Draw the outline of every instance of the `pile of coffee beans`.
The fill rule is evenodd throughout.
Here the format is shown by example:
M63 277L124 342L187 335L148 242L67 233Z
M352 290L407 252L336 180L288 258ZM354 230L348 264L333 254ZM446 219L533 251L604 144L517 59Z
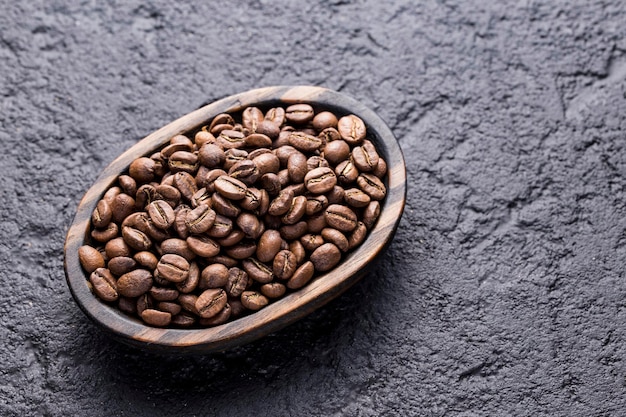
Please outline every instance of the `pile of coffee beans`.
M100 299L153 326L200 327L217 325L258 310L291 291L303 287L317 275L336 267L344 254L362 243L380 214L380 201L386 197L385 177L387 166L368 136L364 122L355 115L338 116L328 111L315 112L312 105L302 103L263 111L256 107L249 107L239 114L220 114L198 131L172 137L168 145L152 155L136 159L99 201L92 215L90 244L79 248L79 259L89 278L93 293Z

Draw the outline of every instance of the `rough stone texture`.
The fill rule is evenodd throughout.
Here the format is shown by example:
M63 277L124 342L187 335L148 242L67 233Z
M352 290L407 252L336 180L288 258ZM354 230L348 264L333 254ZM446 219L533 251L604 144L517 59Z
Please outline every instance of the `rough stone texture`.
M215 2L201 7L165 0L96 2L59 0L3 1L0 17L0 174L2 179L0 206L0 292L0 416L136 416L207 415L346 416L621 415L626 404L626 286L623 269L626 246L626 153L624 140L626 104L626 8L618 1L372 1ZM408 163L409 189L407 207L394 243L375 270L341 298L290 328L245 347L217 355L179 358L146 354L109 340L77 309L64 282L61 247L78 202L102 168L144 135L211 99L256 87L279 84L310 84L330 87L364 101L386 120L399 139Z

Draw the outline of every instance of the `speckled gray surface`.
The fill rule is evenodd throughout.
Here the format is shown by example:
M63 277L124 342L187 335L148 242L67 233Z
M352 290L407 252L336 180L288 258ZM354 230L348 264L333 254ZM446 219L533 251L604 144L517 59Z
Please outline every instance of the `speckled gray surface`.
M0 19L0 174L2 178L0 206L0 416L252 416L366 416L623 415L626 404L626 286L623 269L626 252L626 157L623 116L626 112L626 7L620 1L335 1L251 2L237 6L226 0L198 7L171 1L2 1ZM64 281L62 245L78 202L100 170L138 139L208 100L257 87L281 84L310 84L329 87L361 100L379 113L397 135L408 162L409 191L406 210L395 240L377 268L354 288L322 310L276 334L242 348L213 356L176 358L143 353L107 339L74 304Z

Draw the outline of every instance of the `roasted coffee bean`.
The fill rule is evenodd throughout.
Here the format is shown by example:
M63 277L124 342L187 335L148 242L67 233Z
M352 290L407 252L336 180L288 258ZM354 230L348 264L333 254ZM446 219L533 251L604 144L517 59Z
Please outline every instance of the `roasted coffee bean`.
M212 143L206 143L199 148L198 155L199 163L208 168L215 168L220 166L224 163L225 159L225 154L223 149L219 146Z
M361 190L357 188L353 188L345 190L344 197L345 202L352 207L361 208L366 206L370 203L371 199L369 195L365 193Z
M248 147L268 147L272 145L272 141L270 137L265 134L260 133L256 132L257 133L252 133L245 137L245 145Z
M231 297L239 297L247 287L248 283L248 277L247 273L243 270L237 267L229 268L228 275L228 281L225 287L226 293Z
M333 141L340 140L341 140L341 136L337 130L337 129L333 127L329 127L321 131L318 136L322 141L325 144Z
M225 237L231 233L233 226L232 220L227 217L217 214L212 227L205 233L214 238L221 238Z
M122 237L117 237L110 240L106 243L105 248L105 253L107 258L109 259L113 258L117 256L131 256L131 249L124 241Z
M314 109L308 104L301 103L288 106L285 110L285 118L290 122L296 124L303 124L307 123L313 119L314 115Z
M105 267L105 261L102 255L99 251L92 247L87 245L83 245L78 250L78 255L80 263L83 268L86 272L90 274L97 269Z
M191 152L193 150L193 146L190 141L189 141L182 143L184 142L171 143L162 149L160 152L162 158L167 159L171 157L175 153L181 151Z
M273 264L273 273L278 279L285 280L289 279L293 274L297 267L297 261L295 255L291 251L287 250L280 250L274 259Z
M216 256L220 251L220 246L214 240L207 236L203 235L192 235L187 238L186 241L189 247L193 252L199 256L204 257L209 257Z
M182 293L189 293L194 291L198 286L200 279L200 268L196 262L190 262L189 273L188 278L184 281L175 284L178 291Z
M259 108L255 107L247 107L242 114L242 122L243 126L252 132L255 132L259 123L264 119L264 114Z
M292 201L294 197L294 194L292 190L282 190L278 195L270 204L268 211L269 214L275 216L281 216L288 212L292 204Z
M152 270L156 269L157 263L158 265L158 260L156 256L152 252L146 251L141 251L134 254L133 259L141 266L145 269Z
M142 269L136 269L121 276L117 281L117 289L119 294L126 297L137 297L148 292L151 287L153 282L152 275L149 271Z
M277 173L280 169L280 162L277 156L270 151L269 153L265 153L257 156L252 159L257 167L260 177L268 173Z
M237 163L242 161L247 160L249 155L248 152L242 149L228 149L225 153L225 160L223 164L223 168L228 171Z
M326 194L329 204L343 204L344 200L345 192L344 188L338 185L336 185Z
M216 138L216 143L225 149L236 149L244 147L246 144L245 139L245 135L241 132L236 130L228 129L220 131Z
M133 249L138 251L142 251L147 250L152 246L152 242L148 235L134 228L126 226L122 228L122 235L125 243Z
M197 315L196 305L197 299L198 301L198 296L193 294L180 294L177 300L180 305L181 305L182 309L189 312Z
M191 205L194 209L201 205L206 205L211 207L211 199L213 194L209 192L206 188L200 188L192 197L191 201Z
M327 227L327 223L325 217L325 210L315 214L308 217L306 224L307 224L307 231L311 233L320 233L323 228Z
M263 120L257 125L256 133L263 134L273 140L277 138L279 134L280 130L280 125L274 123L268 120Z
M290 184L283 188L285 190L292 190L295 197L296 196L305 194L307 190L304 184L302 183L298 183L300 184Z
M228 174L231 177L239 180L247 186L251 186L260 177L260 173L256 165L253 160L246 159L235 164L229 169Z
M358 222L357 226L353 232L352 232L348 238L349 244L349 249L352 249L362 244L365 239L367 235L367 228L363 222Z
M218 244L224 247L229 247L235 245L243 240L247 235L241 230L237 229L232 231L225 237L217 240Z
M213 225L216 219L216 215L215 211L210 208L206 205L200 205L187 213L185 220L185 222L190 234L200 234L205 232L210 229Z
M359 175L359 171L351 160L349 159L343 161L336 166L335 172L339 182L342 184L349 184L355 182Z
M377 177L382 179L387 172L387 165L385 161L382 157L379 157L379 161L378 164L375 169L372 173Z
M154 309L146 309L141 312L141 317L144 322L153 326L160 327L164 327L170 325L172 315L168 312L161 311Z
M97 228L104 228L111 222L113 213L111 207L107 201L103 199L99 201L97 205L92 214L91 218L93 226Z
M177 327L185 328L189 328L193 326L196 322L195 316L183 312L176 315L171 318L170 324Z
M193 148L193 143L187 136L182 134L178 134L170 138L170 144L181 144L185 145L189 149Z
M245 198L247 187L244 183L236 179L226 175L223 175L215 180L215 189L223 196L232 200L240 200Z
M270 108L266 113L264 120L273 124L279 127L285 122L285 111L282 107Z
M337 178L331 167L319 167L307 173L304 179L305 187L311 192L315 194L322 194L331 190L337 184Z
M129 215L134 212L135 206L135 199L125 193L121 193L114 198L111 205L112 215L112 220L119 224Z
M133 258L124 256L120 256L112 258L108 261L107 266L111 273L116 276L120 276L131 271L137 267L137 262Z
M201 188L205 188L209 193L215 193L215 188L214 183L216 179L223 175L227 175L226 171L222 169L213 169L211 170L201 165L195 178L197 186Z
M311 253L310 259L313 264L316 271L324 272L328 271L334 267L338 264L341 258L341 251L334 244L330 243L326 243L321 246Z
M256 257L262 262L269 262L273 260L276 255L280 250L282 241L280 234L277 230L267 229L260 237L259 242L257 246Z
M214 193L211 198L211 206L215 211L217 213L227 217L236 217L241 213L241 209L236 205L232 201L218 193Z
M375 170L379 162L379 156L373 144L368 140L364 140L361 146L355 147L352 151L352 158L356 167L362 172L369 172Z
M129 175L138 183L147 183L153 180L155 176L155 161L147 157L141 157L132 161L129 167Z
M296 260L298 265L302 264L307 256L305 248L299 240L292 240L288 245L288 250L289 250L296 256Z
M362 219L363 222L368 229L372 229L374 225L380 214L380 203L377 201L371 201L365 209L364 208Z
M163 301L159 302L158 302L156 306L158 311L162 312L166 312L170 314L171 316L175 316L181 312L182 308L179 304L171 302ZM145 310L142 316L142 318L145 313Z
M301 288L309 282L313 276L315 271L314 265L310 260L298 267L290 279L287 281L286 286L291 289L296 289Z
M112 204L114 198L119 194L123 192L121 188L116 186L112 187L106 191L102 198L104 200L110 205Z
M154 286L150 288L149 293L152 298L157 301L170 301L175 300L179 297L179 293L176 289L170 288Z
M137 303L135 299L126 297L118 297L117 302L117 306L120 310L121 311L125 313L133 316L137 314L137 310L136 305Z
M231 126L235 124L233 117L229 114L225 113L221 113L216 116L212 121L209 126L208 130L212 132L214 128L218 125L231 125Z
M371 174L364 173L359 175L357 179L357 184L361 190L362 190L367 194L374 200L383 200L386 194L386 189L384 185L381 180L377 177Z
M216 326L222 324L226 322L231 318L232 314L232 309L228 301L227 304L215 315L208 318L200 318L198 322L200 326Z
M320 212L325 209L328 205L328 200L326 196L322 195L311 195L306 197L307 198L306 207L306 214L309 216Z
M351 145L357 145L361 143L365 137L366 133L366 128L364 122L358 117L354 115L349 115L341 118L338 121L337 129L342 138Z
M151 220L155 226L161 229L166 229L170 227L175 220L175 216L174 211L170 205L166 202L162 200L154 201L148 205L147 210Z
M194 138L195 144L198 149L199 149L206 144L214 144L216 140L214 135L212 134L208 131L204 130L199 130L196 134Z
M290 180L294 183L300 183L304 181L305 176L308 171L307 166L307 159L305 155L300 152L295 152L290 155L287 163L287 167Z
M282 222L287 225L291 225L296 223L302 219L306 211L307 197L299 195L292 199L291 206L288 211L284 214L282 218Z
M246 196L241 200L239 201L239 205L246 210L253 211L259 208L262 198L262 191L256 188L249 187L246 192Z
M235 259L240 260L245 259L254 255L256 251L257 247L256 243L253 241L247 241L245 240L233 246L226 249L225 252L227 255Z
M195 193L198 191L198 187L196 183L195 179L192 175L187 172L181 171L174 174L173 182L175 187L180 191L182 196L188 201L190 201Z
M177 211L173 227L176 232L180 238L186 239L189 235L189 230L186 222L187 216L192 209L187 206L179 206L178 213Z
M245 307L250 310L255 311L259 310L269 304L269 300L262 294L258 292L254 291L244 291L241 296L241 301L244 306Z
M324 241L335 244L342 252L346 252L349 248L349 242L347 237L343 233L336 229L332 228L324 228L321 232L322 238L323 236Z
M289 144L298 150L304 152L309 153L314 152L320 149L323 144L321 139L317 136L310 135L300 131L295 131L290 134L288 138Z
M166 184L162 184L154 188L156 189L157 194L161 196L162 200L168 203L172 208L172 209L176 208L179 204L181 199L181 194L178 189L171 185ZM171 178L173 184L173 176L168 177Z
M177 283L182 282L188 278L190 265L188 261L180 255L170 254L164 254L159 261L156 269L161 277L171 282Z
M198 169L199 165L198 156L192 152L184 151L176 151L169 157L168 162L169 169L174 173L183 171L193 175Z
M331 127L336 128L338 121L337 117L332 113L328 111L322 111L314 116L311 124L316 130L321 131L327 128Z
M165 240L160 244L159 249L162 254L173 254L178 255L184 258L188 261L193 260L196 256L195 252L191 250L186 240L175 238Z
M263 284L268 283L272 281L274 277L272 268L271 268L258 260L254 258L248 258L242 261L243 269L245 270L249 277L258 282Z
M249 238L256 239L263 233L264 227L262 223L257 216L251 213L245 212L239 215L236 220L236 223L239 227Z
M136 195L137 188L137 184L136 182L131 176L127 175L122 175L118 177L118 182L124 193L125 193L133 197Z
M290 182L289 173L287 168L280 170L277 175L281 188L288 186Z
M343 232L351 232L357 225L358 219L356 213L346 206L335 204L331 204L325 211L325 219L328 225Z
M227 267L225 265L218 263L213 264L209 265L202 271L200 281L198 285L201 290L212 288L219 288L225 286L228 281L229 272Z
M135 195L135 210L143 210L149 204L153 201L158 200L159 196L154 185L150 184L145 184L139 187Z
M324 158L330 163L334 165L338 164L343 161L348 159L350 152L350 148L348 144L343 140L335 140L325 144L323 151Z
M276 196L280 192L282 187L281 182L277 174L271 173L267 173L262 176L260 180L262 188L267 191L270 196Z
M117 300L119 296L116 280L108 269L104 268L98 268L91 272L89 278L93 291L97 297L106 302L112 302Z
M316 168L323 167L329 167L329 165L328 161L324 158L320 156L316 155L315 155L308 158L306 163L307 169L307 171L310 171Z
M138 315L141 316L141 314L144 310L152 308L155 304L153 299L152 298L148 293L145 293L136 298L136 310Z
M261 293L267 297L273 299L282 297L286 291L286 287L284 284L277 282L269 282L271 283L263 284L260 288Z
M324 239L321 235L313 234L308 233L301 237L300 241L305 249L309 251L313 251L325 243Z
M292 225L285 225L280 227L279 231L281 235L284 239L290 240L299 239L303 235L309 231L307 222L303 221L300 221Z
M260 217L264 216L268 213L270 202L271 201L269 195L266 190L262 189L261 191L260 189L260 194L259 205L257 209L253 210L254 213Z

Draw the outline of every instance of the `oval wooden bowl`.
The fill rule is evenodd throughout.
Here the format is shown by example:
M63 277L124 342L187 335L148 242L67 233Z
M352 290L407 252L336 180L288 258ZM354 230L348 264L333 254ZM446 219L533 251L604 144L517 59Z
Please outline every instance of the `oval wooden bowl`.
M338 296L360 279L366 272L368 266L389 244L395 232L404 209L406 194L406 169L401 150L392 132L376 114L359 102L344 95L324 88L308 86L279 86L252 90L221 99L188 114L150 134L113 161L101 174L79 204L76 215L66 237L64 264L67 282L74 299L88 317L125 343L146 349L179 353L222 351L249 342L276 331L312 312ZM360 117L367 125L368 135L388 164L387 184L388 190L386 199L382 202L380 218L362 245L347 255L335 269L318 277L306 286L254 313L219 326L202 329L166 329L150 327L97 299L88 288L88 277L79 264L78 249L88 240L91 215L99 199L136 158L150 154L167 143L172 136L198 129L220 113L236 113L251 105L262 107L293 104L300 102L310 103L316 110L326 109L341 115L351 113Z

